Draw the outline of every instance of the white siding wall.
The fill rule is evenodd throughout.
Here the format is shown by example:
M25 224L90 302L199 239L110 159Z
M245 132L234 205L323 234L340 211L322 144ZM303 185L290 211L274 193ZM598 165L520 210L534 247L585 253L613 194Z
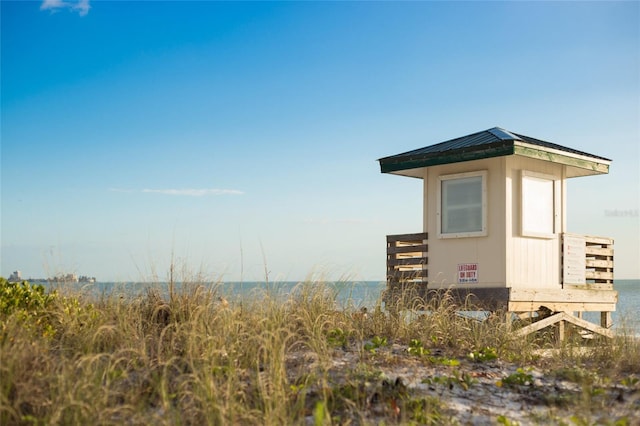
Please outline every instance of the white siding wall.
M566 231L566 183L564 166L555 163L516 156L507 156L490 159L435 166L423 169L424 187L423 226L429 237L428 267L430 287L449 287L453 285L470 288L479 287L550 288L561 289L561 256L560 235ZM438 238L437 213L438 176L476 171L487 170L487 223L488 233L487 237ZM550 176L557 180L555 187L555 207L557 215L555 222L555 234L550 238L526 237L521 233L521 182L522 170ZM457 284L457 266L462 263L478 263L479 283L467 284Z
M506 156L490 159L435 166L424 169L424 229L429 235L428 267L430 287L449 287L457 282L457 265L463 263L478 263L479 283L463 284L456 286L473 288L486 287L506 287L505 264L505 231L506 212L505 201L505 190ZM487 226L488 236L439 239L436 213L438 176L451 174L480 171L487 170Z
M505 225L506 233L506 279L508 287L519 288L561 288L561 259L560 234L564 231L566 214L565 210L565 191L566 187L563 177L563 166L559 164L516 156L507 156L506 161L506 204L507 208ZM556 200L555 205L557 217L554 236L550 238L539 238L522 236L521 231L521 182L522 170L534 172L552 176L558 181L555 186L556 194Z

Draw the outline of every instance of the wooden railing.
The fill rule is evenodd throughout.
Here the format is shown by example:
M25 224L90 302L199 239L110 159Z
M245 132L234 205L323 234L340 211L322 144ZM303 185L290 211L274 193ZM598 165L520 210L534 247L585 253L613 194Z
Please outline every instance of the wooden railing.
M428 233L417 233L413 234L387 235L387 280L388 286L393 287L394 284L407 283L427 283L428 275L428 268L427 270L428 258L427 256L428 246L427 242L428 238Z
M604 237L585 236L586 248L586 275L587 283L597 284L600 288L609 287L606 289L612 289L614 276L613 271L614 262L613 239Z
M578 248L584 250L584 283L565 283L565 287L584 287L594 289L609 290L613 290L614 268L614 260L613 239L606 237L601 237L570 234L563 234L563 247L568 244L567 239L572 237L574 245L577 241L585 245ZM570 267L571 261L567 255L566 250L563 250L563 268Z

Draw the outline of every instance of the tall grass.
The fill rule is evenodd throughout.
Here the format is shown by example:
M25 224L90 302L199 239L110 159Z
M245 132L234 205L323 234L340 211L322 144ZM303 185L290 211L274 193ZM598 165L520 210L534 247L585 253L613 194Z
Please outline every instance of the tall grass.
M314 280L299 284L287 297L277 294L272 283L249 298L227 302L216 284L197 278L172 285L168 293L161 292L159 286L151 286L141 295L130 299L113 293L95 297L72 292L55 293L39 306L13 306L0 311L0 424L261 424L271 425L338 422L363 422L371 417L362 398L363 387L348 381L369 373L363 344L376 336L403 346L416 339L428 348L437 348L452 357L462 357L474 350L491 347L503 358L535 363L538 344L534 339L513 339L502 314L483 321L459 316L453 303L445 298L430 306L418 305L389 314L380 301L369 313L352 307L338 309L335 288ZM621 340L583 356L582 360L597 362L612 356L607 366L612 374L639 374L640 352L637 340ZM358 354L356 365L346 366L341 379L336 379L334 359L350 351ZM375 414L390 421L402 421L392 410ZM438 410L437 400L410 403ZM393 391L403 398L406 392L400 387ZM410 294L404 302L413 303Z

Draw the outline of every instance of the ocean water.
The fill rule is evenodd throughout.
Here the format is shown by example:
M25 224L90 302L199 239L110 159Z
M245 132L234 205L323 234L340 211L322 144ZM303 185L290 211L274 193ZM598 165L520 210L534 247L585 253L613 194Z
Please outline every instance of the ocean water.
M612 313L613 327L618 330L625 330L629 333L640 336L640 280L614 280L614 288L618 293L617 310ZM387 283L375 281L348 282L325 283L326 287L335 294L336 303L342 308L349 307L358 308L362 307L373 308L379 301L382 293ZM284 299L302 285L298 282L278 282L274 283L256 282L231 282L227 283L214 283L210 285L219 294L230 300L248 299L263 297L265 291L274 296ZM133 297L145 293L150 287L158 287L161 292L168 292L168 283L123 283L99 282L90 284L65 284L76 290L80 290L94 296L113 294L128 297ZM586 312L583 318L595 323L599 323L599 312ZM52 283L50 287L66 286ZM181 285L177 284L177 291Z
M618 291L618 297L617 310L612 313L613 327L617 329L625 328L635 335L640 336L640 280L614 280L614 290ZM599 313L585 313L584 319L599 323Z

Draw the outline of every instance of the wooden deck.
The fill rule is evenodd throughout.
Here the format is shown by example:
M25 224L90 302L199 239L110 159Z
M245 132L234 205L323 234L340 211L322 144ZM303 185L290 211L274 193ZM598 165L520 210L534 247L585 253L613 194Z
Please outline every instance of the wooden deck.
M562 288L552 289L542 287L538 288L517 288L503 287L481 288L458 287L454 285L447 289L429 288L428 273L428 233L387 235L387 289L384 296L385 304L397 307L407 301L429 304L442 299L445 293L449 300L460 305L461 309L499 311L516 313L520 315L534 317L542 307L555 314L542 321L537 322L520 332L526 334L551 325L557 325L559 329L564 330L564 323L570 323L596 333L611 337L611 312L616 310L618 294L613 288L613 272L614 264L612 239L603 237L568 235L573 238L572 244L577 244L579 258L563 258L563 268L569 267L568 262L577 262L583 270L573 271L572 282L563 283ZM582 312L601 312L600 326L582 320ZM563 234L562 245L567 244Z

